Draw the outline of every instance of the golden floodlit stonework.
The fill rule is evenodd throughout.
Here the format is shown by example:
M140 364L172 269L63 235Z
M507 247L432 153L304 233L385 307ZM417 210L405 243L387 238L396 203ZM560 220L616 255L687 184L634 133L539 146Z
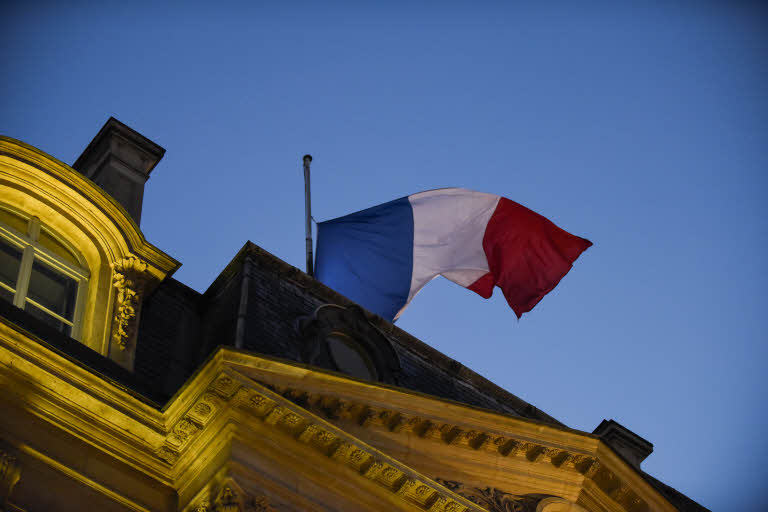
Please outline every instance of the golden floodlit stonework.
M129 341L135 338L141 294L151 276L147 271L147 263L132 255L110 264L114 272L113 277L113 285L116 291L115 308L116 312L113 322L113 339L121 350L125 350Z
M536 424L526 420L498 416L495 431L487 428L490 413L382 387L378 393L393 393L392 402L425 410L425 417L416 419L405 410L385 409L352 398L366 396L377 386L348 380L335 397L326 393L308 397L304 408L282 395L296 396L296 390L277 393L252 377L268 382L296 379L295 385L312 379L327 380L331 389L340 385L338 376L305 370L299 377L290 365L222 348L162 412L152 410L125 391L78 367L54 352L36 347L36 342L6 323L0 323L0 357L4 368L15 367L13 374L3 373L4 385L11 379L20 386L24 381L30 392L25 398L4 396L5 411L28 422L91 433L81 440L82 452L60 454L55 464L77 468L76 460L108 457L130 474L145 476L131 483L109 482L119 475L73 471L69 477L83 485L108 489L135 509L162 510L161 501L140 506L148 484L161 490L158 495L179 496L179 510L232 507L233 503L218 498L219 487L212 491L218 473L227 475L257 506L285 510L303 510L281 474L296 476L298 470L318 486L336 486L341 478L349 485L360 486L370 499L383 500L389 509L441 511L490 510L506 502L527 504L552 496L582 504L588 510L675 510L638 477L632 478L629 467L589 435ZM33 449L13 448L29 463L49 460L42 453L57 453L50 438L40 438ZM241 457L266 460L270 475L242 463ZM24 431L4 431L4 443L22 438ZM499 486L499 469L508 467L507 488ZM453 464L424 464L432 457L449 457ZM33 421L26 403L37 403ZM519 479L525 492L512 492ZM440 409L455 419L435 416ZM312 471L302 467L305 461L315 466ZM343 404L341 411L330 404ZM423 408L425 400L434 406Z

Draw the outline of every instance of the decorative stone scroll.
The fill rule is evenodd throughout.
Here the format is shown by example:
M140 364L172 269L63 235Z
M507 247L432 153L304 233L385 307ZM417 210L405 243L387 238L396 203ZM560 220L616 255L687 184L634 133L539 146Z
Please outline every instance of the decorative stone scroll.
M485 508L491 512L535 512L538 503L548 496L538 495L528 495L520 496L498 490L499 489L489 487L481 488L467 486L460 482L447 480L436 478L437 482L446 487L452 491Z
M218 497L215 503L215 512L276 512L276 509L271 506L267 498L261 495L257 496L253 496L242 492L233 485L225 483L222 487Z
M264 495L254 495L244 492L232 478L227 478L222 484L213 487L214 491L218 486L218 492L213 494L213 500L204 499L191 509L194 512L278 512Z
M125 350L130 340L135 337L140 303L140 295L150 278L146 263L133 255L129 256L110 265L113 270L113 286L116 290L115 311L112 339L121 350Z
M20 467L15 457L0 450L0 509L5 510L9 496L20 477Z

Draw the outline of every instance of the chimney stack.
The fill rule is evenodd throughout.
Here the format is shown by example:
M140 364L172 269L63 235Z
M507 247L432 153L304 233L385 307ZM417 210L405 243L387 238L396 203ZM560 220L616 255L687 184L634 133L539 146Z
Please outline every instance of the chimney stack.
M72 167L93 181L120 203L136 222L140 224L144 187L151 171L164 155L166 150L114 118L110 118L75 162Z
M599 436L603 441L628 462L637 469L640 469L641 462L647 458L653 451L653 444L633 432L617 422L613 420L603 420L593 433Z

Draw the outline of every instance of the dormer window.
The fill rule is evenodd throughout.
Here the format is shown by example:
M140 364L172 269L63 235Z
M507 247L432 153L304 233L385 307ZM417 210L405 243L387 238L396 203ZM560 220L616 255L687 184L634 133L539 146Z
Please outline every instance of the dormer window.
M66 335L78 339L80 332L78 320L81 316L89 274L73 251L62 241L43 226L38 218L26 216L22 213L0 205L0 297L12 303Z
M302 340L301 359L308 364L333 370L360 379L396 384L400 368L399 359L389 340L368 319L364 310L358 306L352 305L346 307L333 304L324 304L317 308L312 316L299 319L297 325Z

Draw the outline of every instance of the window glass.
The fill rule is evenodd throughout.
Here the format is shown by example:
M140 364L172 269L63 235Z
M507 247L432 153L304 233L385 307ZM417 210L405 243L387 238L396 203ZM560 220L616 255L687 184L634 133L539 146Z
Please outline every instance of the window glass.
M331 333L326 339L330 354L339 371L357 377L370 380L374 380L378 377L375 367L363 348L350 337L340 333Z
M46 312L29 302L27 302L25 306L24 310L33 316L63 333L67 335L71 335L71 326L68 324L52 316Z
M60 242L53 236L44 229L41 229L38 239L41 245L66 261L76 266L79 266L79 262L77 258L65 245Z
M21 307L30 314L69 336L79 333L76 318L82 315L77 311L78 297L83 295L87 282L88 270L80 266L80 261L70 248L55 235L46 229L38 218L16 213L0 206L0 298Z
M12 303L14 299L14 293L9 291L8 290L4 288L0 288L0 299L2 299Z
M22 251L15 247L0 239L0 288L11 294L11 299L16 286L22 255Z
M77 290L77 281L54 271L46 265L42 264L39 260L35 260L31 272L27 298L33 300L39 305L68 320L72 320Z

